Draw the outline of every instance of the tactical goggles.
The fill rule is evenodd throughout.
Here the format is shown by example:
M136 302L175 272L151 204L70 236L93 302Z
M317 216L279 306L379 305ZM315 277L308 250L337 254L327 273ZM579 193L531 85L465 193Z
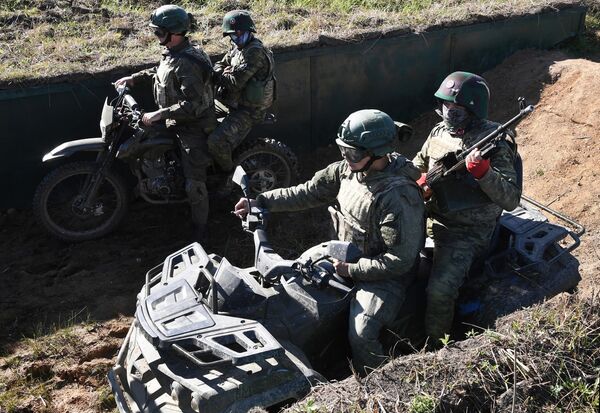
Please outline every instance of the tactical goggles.
M361 148L352 147L338 144L342 157L348 161L353 163L357 163L368 156L370 154L368 150Z
M159 27L153 29L153 34L158 37L165 37L168 33L167 31Z

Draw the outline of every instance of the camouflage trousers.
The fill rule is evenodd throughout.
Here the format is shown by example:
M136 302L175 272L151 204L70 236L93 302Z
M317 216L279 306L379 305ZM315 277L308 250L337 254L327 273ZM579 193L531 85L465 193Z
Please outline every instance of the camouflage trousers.
M266 109L260 109L240 107L236 109L232 109L221 123L208 138L208 149L210 154L221 169L225 171L229 171L233 168L232 153L241 143L246 137L250 131L252 126L263 121L266 113Z
M185 189L191 209L191 217L192 221L196 226L203 227L207 224L209 209L209 202L208 191L206 185L207 176L206 171L210 159L208 155L207 142L207 132L202 126L184 126L177 125L168 128L176 134L181 154L181 160L183 172L185 179Z
M388 359L389 355L385 354L381 340L381 336L385 328L390 328L397 317L405 296L405 288L396 288L395 293L378 288L369 288L369 283L361 283L358 287L356 295L351 302L349 320L349 340L352 352L352 363L356 372L361 375L365 375L371 369L377 368Z
M482 227L478 230L466 231L459 229L452 230L442 225L428 222L435 243L432 268L427 287L427 304L425 316L425 332L433 340L432 345L437 345L439 339L450 333L454 318L455 304L459 291L465 280L474 261L485 252L489 244L493 229Z

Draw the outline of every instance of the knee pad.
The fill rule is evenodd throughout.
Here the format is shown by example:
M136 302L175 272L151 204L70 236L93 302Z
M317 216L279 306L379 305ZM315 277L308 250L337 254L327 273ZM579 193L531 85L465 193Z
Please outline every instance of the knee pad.
M351 325L349 331L349 337L360 340L369 341L377 340L380 332L382 328L382 324L376 319L368 315L364 314L359 314L351 321Z

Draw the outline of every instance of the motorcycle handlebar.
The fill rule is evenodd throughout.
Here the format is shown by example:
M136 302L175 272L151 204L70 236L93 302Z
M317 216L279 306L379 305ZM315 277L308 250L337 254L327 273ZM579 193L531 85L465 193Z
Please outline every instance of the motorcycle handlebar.
M124 96L124 100L126 104L131 110L135 112L139 112L139 109L138 104L132 96L128 94L125 94Z

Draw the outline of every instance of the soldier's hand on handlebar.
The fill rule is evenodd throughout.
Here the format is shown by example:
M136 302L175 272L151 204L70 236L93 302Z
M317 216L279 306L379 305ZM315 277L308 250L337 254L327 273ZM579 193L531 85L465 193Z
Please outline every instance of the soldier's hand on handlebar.
M333 261L333 265L338 275L345 278L351 278L351 277L349 273L349 264L345 262L344 262L334 259Z
M159 109L159 111L148 112L144 114L142 118L142 122L147 126L149 126L153 123L158 121L162 119L162 113Z
M131 87L132 86L134 85L134 80L132 76L127 76L123 77L114 82L115 89L116 88L118 88L120 86L124 85L124 84Z
M233 213L237 216L241 218L243 218L247 215L249 211L248 200L247 198L240 198L240 199L235 205ZM257 205L256 200L252 199L250 199L250 207L253 207Z

